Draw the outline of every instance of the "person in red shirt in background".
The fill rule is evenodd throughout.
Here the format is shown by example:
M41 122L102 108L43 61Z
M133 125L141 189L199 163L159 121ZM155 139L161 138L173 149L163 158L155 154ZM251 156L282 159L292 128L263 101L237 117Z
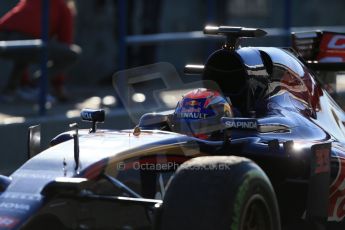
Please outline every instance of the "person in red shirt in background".
M80 47L73 44L74 16L75 11L70 6L74 6L73 1L69 0L50 0L49 25L49 41L47 45L48 49L48 72L54 96L60 101L66 101L67 97L64 86L65 77L64 73L70 66L76 62L81 52ZM18 4L8 12L4 16L0 18L0 40L16 40L41 39L41 24L42 0L20 0ZM27 71L29 63L40 63L41 54L37 52L29 57L20 54L16 57L10 56L14 61L14 66L7 83L2 93L2 96L7 96L7 98L14 97L17 89L23 76L27 75Z

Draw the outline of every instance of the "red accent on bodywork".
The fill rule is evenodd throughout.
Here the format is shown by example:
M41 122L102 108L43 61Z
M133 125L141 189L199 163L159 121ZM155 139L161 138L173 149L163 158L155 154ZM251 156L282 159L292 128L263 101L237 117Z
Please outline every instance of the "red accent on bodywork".
M19 224L19 220L15 218L6 216L0 216L0 227L1 229L5 228L3 229L8 229L13 228L18 222Z
M209 138L210 136L211 135L203 134L194 134L195 137L201 139L205 140Z
M330 188L329 207L329 217L333 219L338 221L342 220L345 216L345 209L344 211L345 203L345 189L342 185L345 181L345 159L339 158L338 157L339 165L339 169L338 174L335 180L332 184Z
M102 160L90 166L86 169L84 171L82 174L83 176L84 177L90 180L97 178L103 171L107 163L107 160Z
M329 150L330 149L319 149L315 151L316 159L316 163L315 174L321 174L319 173L329 172L330 170Z

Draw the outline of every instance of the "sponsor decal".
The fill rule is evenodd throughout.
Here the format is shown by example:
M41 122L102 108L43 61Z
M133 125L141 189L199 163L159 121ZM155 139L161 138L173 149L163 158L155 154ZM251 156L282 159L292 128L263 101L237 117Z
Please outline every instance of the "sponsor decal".
M343 34L327 33L326 31L322 37L322 38L320 46L320 52L318 55L317 60L325 62L345 62L345 35Z
M333 36L330 40L328 44L328 48L333 49L345 49L345 35L337 35Z
M201 113L196 113L193 112L189 113L181 113L177 114L177 117L180 118L184 118L199 119L205 119L207 116L207 114Z
M322 37L321 43L320 46L320 51L326 51L330 49L335 50L340 50L345 49L345 36L344 34L340 34L330 33L325 32Z
M81 113L81 117L84 119L88 120L92 120L92 113L91 112L83 111Z
M23 193L11 192L6 192L1 195L1 198L11 199L22 200L36 201L40 201L42 196L38 194Z
M7 202L1 202L0 205L0 209L10 209L24 211L29 211L30 209L30 205L26 204L15 203Z
M20 221L16 219L11 217L4 216L0 216L0 228L11 228L15 226L15 225Z
M56 174L52 174L50 171L46 171L36 170L37 171L31 170L20 170L19 172L15 173L13 177L16 178L24 178L41 179L47 179L52 180L50 179L54 179L58 176Z
M225 118L224 123L227 128L242 129L257 129L257 121L254 119L226 119Z

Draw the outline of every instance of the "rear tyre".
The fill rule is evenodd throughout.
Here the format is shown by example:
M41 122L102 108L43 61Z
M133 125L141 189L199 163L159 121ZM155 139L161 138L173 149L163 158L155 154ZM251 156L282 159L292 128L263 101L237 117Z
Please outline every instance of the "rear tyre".
M157 217L157 227L161 230L185 230L195 229L202 230L206 229L231 230L280 230L280 217L276 197L271 184L264 172L253 162L245 158L220 156L212 156L210 157L199 157L186 162L177 170L175 175L170 182L162 206L161 211Z

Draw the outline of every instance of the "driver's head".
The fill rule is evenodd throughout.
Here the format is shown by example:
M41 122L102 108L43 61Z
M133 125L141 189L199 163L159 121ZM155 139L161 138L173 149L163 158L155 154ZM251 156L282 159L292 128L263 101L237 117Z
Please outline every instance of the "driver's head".
M230 105L227 101L218 91L203 88L199 88L185 94L182 98L178 103L174 115L174 125L173 130L182 133L204 139L208 139L213 133L219 131L221 128L220 117L233 117L233 113Z

